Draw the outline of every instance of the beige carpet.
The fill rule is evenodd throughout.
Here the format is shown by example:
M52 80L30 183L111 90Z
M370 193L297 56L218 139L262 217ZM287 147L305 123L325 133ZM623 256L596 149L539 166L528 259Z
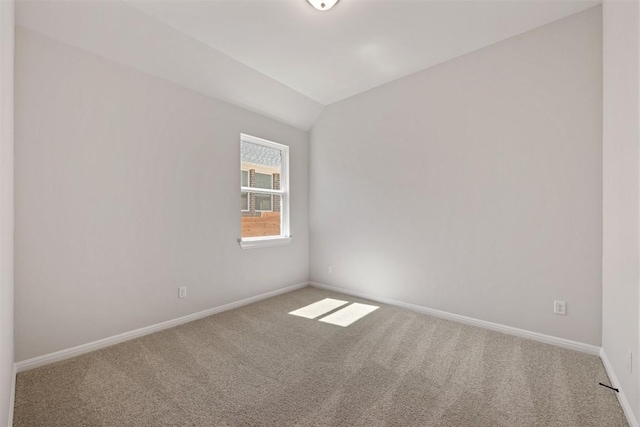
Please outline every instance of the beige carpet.
M614 392L598 385L598 381L609 382L599 358L515 337L455 323L380 304L380 308L346 328L286 314L291 311L327 297L362 302L366 301L312 288L307 288L31 371L18 374L14 426L26 426L448 426L622 426L627 424Z

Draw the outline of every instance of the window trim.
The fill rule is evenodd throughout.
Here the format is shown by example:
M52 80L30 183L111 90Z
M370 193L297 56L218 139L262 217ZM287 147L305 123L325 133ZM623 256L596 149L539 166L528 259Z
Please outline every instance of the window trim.
M279 236L269 236L265 237L257 237L251 238L237 239L242 249L250 249L262 247L277 246L286 245L292 240L291 236L287 237Z
M238 238L238 243L244 249L282 245L288 244L292 238L290 231L290 202L289 179L289 146L242 133L240 137L241 142L245 142L252 143L276 149L281 152L280 190L240 186L240 192L267 194L280 196L280 235L257 237ZM240 159L241 164L243 159Z

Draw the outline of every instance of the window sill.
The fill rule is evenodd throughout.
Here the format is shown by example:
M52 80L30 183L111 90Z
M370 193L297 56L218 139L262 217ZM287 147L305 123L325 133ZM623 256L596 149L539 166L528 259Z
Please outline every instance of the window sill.
M242 249L250 249L262 247L277 246L289 244L293 237L273 236L275 237L265 237L253 238L237 239Z

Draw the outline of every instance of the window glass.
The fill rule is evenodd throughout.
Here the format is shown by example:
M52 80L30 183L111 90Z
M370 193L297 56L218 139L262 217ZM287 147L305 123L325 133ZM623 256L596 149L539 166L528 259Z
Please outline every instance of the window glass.
M283 183L287 183L286 177L288 162L288 147L276 143L245 135L241 136L241 238L245 239L269 237L288 237L288 199L287 194L288 188L284 188Z
M273 187L273 176L269 174L260 173L256 173L255 176L255 185L252 187L267 189L272 189Z
M241 195L241 210L243 211L247 211L249 210L248 193L244 192L242 192Z
M272 211L272 195L260 194L256 194L256 211Z

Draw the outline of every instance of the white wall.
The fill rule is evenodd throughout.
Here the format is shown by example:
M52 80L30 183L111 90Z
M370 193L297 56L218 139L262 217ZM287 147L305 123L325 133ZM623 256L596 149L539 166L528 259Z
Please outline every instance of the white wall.
M180 87L166 81L98 57L19 27L16 38L16 361L23 360L164 321L308 280L308 133ZM239 140L241 132L290 145L292 242L287 246L242 250L237 243L240 231L240 159ZM177 299L179 285L188 287L187 299Z
M640 7L637 1L608 1L603 2L603 53L604 57L603 106L603 327L602 343L604 351L614 370L620 386L635 413L636 419L640 419L640 365L637 361L640 357L639 264L640 253L639 242L640 140L639 116L640 88ZM633 373L629 371L627 360L628 351L634 351Z
M367 294L389 298L599 346L601 338L602 172L602 94L601 7L597 7L364 93L326 108L311 132L310 174L311 214L311 280ZM568 316L553 315L553 299L568 301Z
M16 24L63 42L178 84L182 86L298 127L307 131L323 109L321 104L285 85L240 62L152 16L145 13L126 1L102 1L31 0L16 2Z
M14 351L14 294L13 271L13 187L14 113L14 1L0 1L0 426L8 425L13 375Z

